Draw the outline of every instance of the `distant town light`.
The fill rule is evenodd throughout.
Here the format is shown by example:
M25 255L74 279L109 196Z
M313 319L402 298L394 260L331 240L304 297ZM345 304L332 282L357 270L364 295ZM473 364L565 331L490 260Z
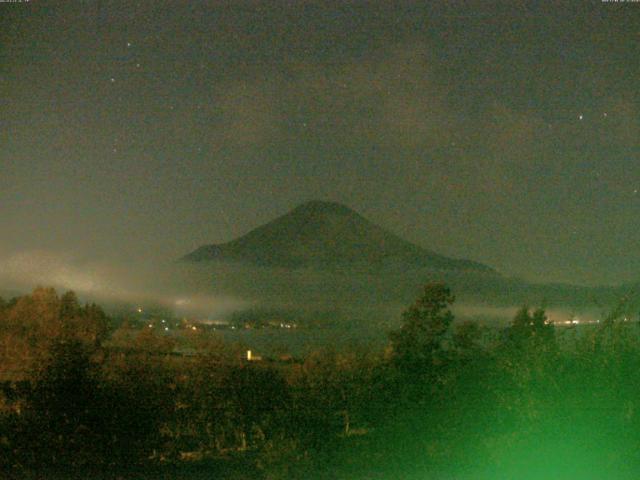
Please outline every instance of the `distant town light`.
M140 307L138 307L137 310L138 313L142 313L143 311L144 310Z

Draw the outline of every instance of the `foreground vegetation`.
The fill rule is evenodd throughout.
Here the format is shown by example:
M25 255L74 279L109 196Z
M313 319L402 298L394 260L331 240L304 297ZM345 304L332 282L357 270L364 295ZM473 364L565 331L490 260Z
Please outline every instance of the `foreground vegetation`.
M404 312L401 329L390 333L388 347L383 351L321 349L303 359L283 358L249 362L238 347L222 343L215 336L191 331L189 342L195 355L176 355L171 340L148 330L128 330L126 323L114 331L108 317L95 305L81 305L72 292L59 297L53 289L37 289L31 294L0 304L0 468L6 478L172 478L357 479L636 478L640 468L640 329L622 309L591 328L554 330L542 310L521 309L504 331L487 330L472 322L456 323L449 308L455 299L443 284L428 284L417 301Z

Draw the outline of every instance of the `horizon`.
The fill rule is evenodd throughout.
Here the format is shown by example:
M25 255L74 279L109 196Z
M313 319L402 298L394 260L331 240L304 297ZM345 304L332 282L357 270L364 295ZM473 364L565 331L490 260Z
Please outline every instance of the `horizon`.
M131 299L136 297L126 289L131 287L131 277L136 278L134 291L142 298L149 296L157 297L157 286L153 278L161 272L165 275L170 271L168 267L176 261L181 261L202 248L219 246L231 243L275 221L289 216L301 208L309 205L336 206L360 217L375 227L379 226L374 219L369 218L344 203L326 199L310 199L293 206L281 214L227 241L202 245L175 258L155 258L151 256L139 258L108 258L97 260L87 256L77 256L70 252L41 250L19 251L0 259L0 291L27 294L36 286L50 284L60 289L76 291L82 295L102 299L127 298ZM596 283L565 280L553 280L538 279L494 269L493 265L479 264L493 269L497 275L506 279L522 281L534 285L584 287L595 289L628 287L638 283L637 278L626 281ZM477 261L471 257L443 256L448 260ZM405 242L424 247L398 236L394 231L381 227L387 232ZM430 250L427 246L426 251L440 256L440 252ZM163 288L167 289L166 283Z

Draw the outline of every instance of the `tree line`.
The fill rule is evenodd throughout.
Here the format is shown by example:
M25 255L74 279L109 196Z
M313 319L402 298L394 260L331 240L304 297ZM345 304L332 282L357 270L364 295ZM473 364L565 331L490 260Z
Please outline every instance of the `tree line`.
M114 329L108 316L95 304L82 305L72 291L60 296L52 289L44 288L0 304L0 468L11 478L35 478L47 471L47 478L126 477L127 472L137 472L135 478L160 478L160 472L190 471L188 478L204 478L214 472L221 478L346 478L604 478L633 478L640 470L640 328L617 311L594 326L557 330L542 309L521 308L505 329L489 329L474 322L457 322L451 309L455 297L443 283L426 284L416 301L404 311L399 329L390 332L388 346L382 350L323 348L295 361L247 362L238 346L226 344L213 335L193 332L188 340L196 354L189 356L172 355L173 341L150 330Z

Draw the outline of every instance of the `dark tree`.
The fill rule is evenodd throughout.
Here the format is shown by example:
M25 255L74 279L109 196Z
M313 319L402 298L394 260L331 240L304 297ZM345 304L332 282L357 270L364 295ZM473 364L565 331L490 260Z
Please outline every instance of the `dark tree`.
M79 301L74 291L68 291L60 297L60 315L62 319L73 319L80 315L81 307Z
M480 326L474 321L467 320L457 325L452 336L454 345L461 356L472 356L481 350L480 339L481 341L482 333Z
M430 373L444 365L446 354L446 337L454 317L449 308L454 301L454 297L448 287L441 283L430 283L425 286L422 294L413 305L403 312L403 323L400 330L392 332L390 336L394 359L402 369L415 373Z
M549 321L543 308L537 308L531 312L527 306L523 306L516 314L512 322L509 332L511 341L517 346L521 346L525 343L540 345L549 345L554 340L554 326Z

